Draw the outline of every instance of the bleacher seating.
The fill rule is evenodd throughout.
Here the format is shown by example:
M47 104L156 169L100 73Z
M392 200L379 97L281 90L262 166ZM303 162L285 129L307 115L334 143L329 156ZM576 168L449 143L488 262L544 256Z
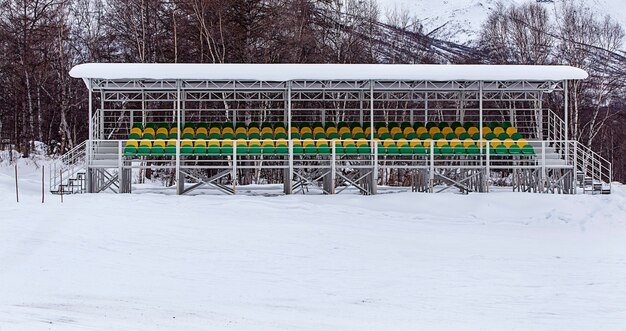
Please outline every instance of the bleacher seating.
M285 155L289 154L288 132L284 122L260 124L230 123L186 123L182 127L180 151L181 155L232 155L235 143L238 155ZM374 136L377 141L377 150L379 155L429 155L431 147L436 155L480 155L480 130L475 123L445 122L388 123L378 122L374 126ZM335 154L340 155L360 155L373 153L368 140L371 136L372 129L368 123L362 126L358 123L304 123L293 123L291 135L295 155L328 155L332 153L332 141L335 141ZM149 123L144 127L137 123L131 130L123 154L140 156L157 155L176 155L177 124L167 123ZM483 127L483 149L488 147L492 155L534 155L534 149L510 122L491 122Z

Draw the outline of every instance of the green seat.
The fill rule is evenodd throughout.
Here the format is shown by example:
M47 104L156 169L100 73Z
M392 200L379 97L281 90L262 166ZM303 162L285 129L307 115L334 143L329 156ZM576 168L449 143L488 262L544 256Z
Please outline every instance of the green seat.
M133 123L132 128L138 128L142 129L143 132L143 125L140 123Z
M190 133L186 133L181 136L181 139L187 139L192 140L194 139L194 135Z
M446 127L449 127L449 124L446 122L439 122L438 125L439 129L442 129Z
M304 155L304 150L302 146L300 145L294 145L293 148L293 154L296 155Z
M410 132L411 133L407 134L406 139L409 140L418 139L418 137L416 133Z
M142 136L142 140L153 140L155 139L153 135L149 133L144 133Z
M275 154L276 149L273 146L269 145L264 145L262 148L262 153L265 154L271 154L269 155Z
M514 155L518 155L522 154L522 152L519 146L515 145L513 145L508 148L508 150L509 154Z
M489 140L493 140L493 139L497 138L496 135L490 132L491 133L487 133L485 136L485 139Z
M443 139L445 138L443 134L439 132L438 132L434 134L432 138L434 140L438 140Z
M400 124L400 128L403 130L408 127L412 127L412 125L408 122L403 122Z
M371 154L371 147L368 145L362 145L358 147L358 154L365 155Z
M167 145L165 149L165 154L168 155L175 155L176 153L176 146L174 145Z
M462 127L462 124L460 122L456 121L454 122L452 122L450 126L453 129L455 129L459 127Z
M250 133L248 136L249 139L261 139L261 137L259 133Z
M495 121L491 121L488 125L488 126L492 131L495 128L500 126L500 124L499 123Z
M347 155L354 155L358 154L358 151L356 145L352 144L349 145L345 146L344 147L346 156Z
M317 132L319 133L315 134L315 139L317 140L322 139L326 139L326 137L325 133L321 132Z
M309 146L304 147L304 153L307 155L313 155L317 154L317 149L314 144L307 145Z
M338 133L332 132L334 133L330 133L328 136L328 139L340 139L340 137Z
M407 145L401 145L403 146L399 147L399 153L403 155L408 155L413 154L413 151L409 144L405 144Z
M274 138L274 136L270 133L264 133L261 137L261 139L266 140L273 140Z
M283 139L287 140L287 134L285 133L278 133L276 134L275 135L275 139Z
M207 147L203 146L197 146L193 148L193 154L196 155L206 155L207 153Z
M274 124L274 129L279 128L286 128L286 126L284 122L277 122L275 123Z
M325 127L325 129L332 128L330 127L335 127L335 123L331 122L326 122Z
M397 133L393 136L393 140L396 140L405 139L405 137L403 133ZM354 137L358 139L360 138Z
M341 138L342 140L353 139L352 135L349 133L345 133L341 135Z
M323 144L317 147L318 154L326 155L331 154L331 148L327 144Z
M512 126L511 122L505 121L503 123L502 121L501 127L506 130L507 129L510 127L512 127Z
M419 138L420 140L424 140L432 138L431 137L429 133L424 133L420 135Z
M337 130L338 129L345 127L349 127L349 125L345 122L339 122L337 126Z
M480 154L480 149L475 145L472 145L468 146L466 150L467 150L467 154L473 155L477 155Z
M465 132L463 133L461 133L458 138L461 140L471 139L469 138L471 138L469 134ZM480 137L479 133L478 136L479 137Z
M502 140L503 141L510 138L508 135L509 134L503 133L502 133L498 135L498 139Z
M193 147L188 145L186 146L182 146L181 149L181 155L192 155L193 153Z
M299 139L301 138L299 134L300 133L292 132L291 135L291 139Z
M231 146L225 145L227 146L222 146L221 151L221 155L232 155L234 150L232 146Z
M280 145L282 146L277 146L275 149L275 153L280 155L284 155L289 154L289 150L288 146L286 146Z
M429 130L433 127L438 127L438 124L435 122L427 122L426 124L426 128Z
M480 140L480 133L476 133L471 136L472 139L477 141ZM487 139L486 137L485 139Z
M198 139L207 140L207 135L203 133L198 133L200 134L196 134L195 139ZM157 139L159 139L158 136L157 134Z
M450 155L454 154L454 151L450 145L447 144L440 147L439 146L440 154L446 155Z
M302 134L301 135L300 139L302 140L309 139L313 139L313 137L312 133L307 133L309 132Z
M210 155L220 155L221 152L219 147L215 145L214 145L207 147L207 154Z
M445 138L447 140L457 139L458 138L455 133L450 133L446 135Z
M416 145L413 149L413 154L422 155L428 154L426 148L422 145Z
M507 155L508 153L507 147L502 144L500 144L496 146L495 149L496 154L501 155Z
M416 130L421 127L424 127L424 123L422 122L415 122L412 127Z
M534 155L535 153L534 149L533 147L529 145L524 145L521 150L524 155Z
M133 155L137 154L137 147L133 146L126 146L124 149L124 155Z
M259 145L255 145L257 144L249 146L248 151L249 154L252 155L260 155L262 152L262 147Z
M454 154L459 155L463 155L467 154L467 152L466 148L462 145L458 145L453 148L453 150Z
M222 138L222 139L227 140L234 140L235 138L235 136L231 133L223 133ZM246 138L241 138L244 139Z
M390 134L391 133L386 133L388 132L384 133L380 136L380 140L392 139L390 138L392 138Z
M476 127L476 124L472 122L465 122L463 125L463 127L467 130L472 127Z
M216 133L213 133L209 135L208 139L215 139L219 140L221 139L220 134Z
M237 144L236 150L236 154L239 155L247 155L248 153L248 147L247 147L242 144Z
M511 139L516 140L522 139L523 137L520 133L516 132L517 133L513 133L511 136Z
M337 155L341 155L345 154L345 150L343 146L342 146L337 142L335 146L335 154Z
M387 146L387 154L392 155L399 155L400 153L400 151L396 144L389 144L391 145Z

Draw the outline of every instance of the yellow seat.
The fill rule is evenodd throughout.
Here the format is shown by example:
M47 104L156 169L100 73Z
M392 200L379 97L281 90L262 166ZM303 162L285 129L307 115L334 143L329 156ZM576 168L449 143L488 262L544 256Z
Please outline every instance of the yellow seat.
M261 146L261 141L258 139L252 139L248 142L248 146Z
M489 133L492 133L491 127L490 129L488 126L484 126L482 130L483 132L483 136Z
M397 146L400 147L409 145L408 141L405 139L399 139L396 143Z
M458 139L452 139L449 143L449 145L453 148L457 146L462 145L462 142Z
M277 127L279 128L274 129L274 134L278 134L280 133L285 134L287 133L285 128L281 127Z
M234 135L235 133L233 129L234 128L228 127L222 129L222 135L227 134L229 134ZM245 128L243 131L244 135L245 133Z
M275 146L275 145L273 141L268 140L264 140L262 144L262 147L268 147L266 146L273 147Z
M194 147L199 147L199 146L203 147L207 147L206 141L202 139L201 139L194 141Z
M412 139L410 142L410 147L413 148L417 146L421 146L422 145L422 141L417 139Z
M476 127L471 127L467 129L467 131L468 135L473 136L475 134L480 132L480 130Z
M411 127L406 127L403 131L404 136L408 136L410 134L414 134L415 132L415 130Z
M396 145L395 144L395 143L392 139L388 138L390 139L385 139L383 142L383 146L386 148L390 146Z
M300 129L300 135L309 134L313 135L312 134L312 131L310 127L304 127Z
M204 135L208 136L208 130L206 128L202 127L201 127L196 130L196 135L200 134L204 134Z
M150 128L147 128L143 130L143 134L152 134L150 135L155 136L155 131L154 129L149 127Z
M193 142L191 140L187 139L186 139L182 141L181 142L181 147L185 147L190 146L188 147L193 147Z
M494 133L497 137L498 136L503 133L505 133L504 129L501 127L497 127L493 129L493 135Z
M287 140L283 139L278 139L280 140L276 141L275 145L276 147L283 146L287 146L289 145Z
M309 146L315 146L315 141L311 139L306 139L302 142L302 146L305 148Z
M219 147L220 145L219 140L215 139L210 139L212 140L209 140L207 145L209 146L207 147L214 147L212 146Z
M457 127L454 131L454 132L457 136L461 136L460 135L467 132L464 127Z
M184 128L182 134L183 132L183 136L184 134L188 134L188 133L192 135L193 136L195 136L195 132L193 128L187 127L188 128ZM144 132L145 134L145 131Z
M138 146L138 142L135 140L128 140L126 143L127 148L129 146L131 146L137 148Z
M364 131L365 136L370 137L371 135L371 133L372 131L370 127L367 127Z
M294 133L299 134L300 132L299 128L295 127L292 126L291 129L291 133Z
M448 142L444 139L438 139L436 143L437 147L441 148L442 147L448 144Z
M508 138L506 139L505 139L503 143L507 148L507 149L514 145L515 145L515 141L511 140L513 139Z
M261 129L261 135L263 135L267 133L274 135L273 134L273 129L270 127L265 127Z
M454 132L452 128L448 127L444 127L441 131L441 132L444 136L448 136L447 135Z
M142 136L143 133L141 129L137 127L135 127L131 129L130 134L135 134L139 136Z
M167 142L167 146L176 146L176 139L169 139Z
M352 135L354 136L360 133L364 133L362 128L360 127L356 127L352 129Z
M329 146L329 144L328 140L324 139L319 139L316 143L316 147L325 146Z
M343 148L344 147L346 147L351 145L355 145L355 141L352 139L346 139L342 141Z
M153 147L162 147L164 149L166 145L165 146L165 141L163 140L157 140L153 142Z
M244 127L239 127L235 129L234 133L235 135L239 134L243 134L247 135L247 129ZM226 128L224 130L229 129L233 130L230 128ZM222 132L225 133L227 132Z
M380 127L377 131L378 136L381 136L385 133L389 133L389 132L388 128L384 127Z
M491 147L495 148L497 146L501 144L501 141L497 138L495 138L490 141Z
M337 128L333 127L330 127L326 129L326 135L329 135L333 133L338 133Z
M296 146L300 146L302 145L302 141L299 139L293 139L292 142L293 145Z
M324 128L320 127L317 127L313 129L313 135L317 135L319 133L323 133L324 135L325 131Z
M390 134L393 136L399 133L402 133L402 129L398 127L393 127L392 129L391 127Z
M358 139L356 142L356 146L358 147L365 146L369 146L369 142L365 139Z
M430 148L430 147L432 143L432 139L429 138L424 140L423 139L422 143L425 148Z
M228 139L221 141L221 147L233 147L233 141L229 139Z
M439 128L437 127L431 127L429 131L429 133L432 137L433 136L437 133L440 133L441 132Z
M528 143L526 139L522 138L517 141L517 145L521 148L522 148L527 145L528 145Z
M178 134L178 128L176 127L174 127L170 129L169 132L169 136L174 136Z
M465 139L463 142L463 146L466 148L472 145L475 145L476 143L477 142L472 139Z
M507 135L512 136L513 134L518 132L517 128L513 127L510 127L506 129L506 131Z
M252 127L248 129L248 135L253 134L259 134L260 136L260 129L257 127Z
M351 132L349 128L347 127L343 127L341 128L340 128L338 132L339 132L339 135L342 135L346 133L351 134Z
M248 142L244 139L237 139L236 141L236 145L239 146L248 147Z
M210 128L209 133L210 134L216 134L221 135L221 131L220 128L216 127L212 127L214 128Z

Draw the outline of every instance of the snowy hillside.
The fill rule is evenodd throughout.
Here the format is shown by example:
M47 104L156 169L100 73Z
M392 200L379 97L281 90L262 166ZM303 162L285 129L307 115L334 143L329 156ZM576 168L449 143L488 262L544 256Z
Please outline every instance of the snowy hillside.
M21 204L14 203L12 168L0 168L0 330L458 330L618 330L626 323L626 188L618 185L611 196L570 196L503 193L462 195L401 193L367 197L356 195L320 196L168 196L160 194L113 195L109 194L68 196L62 205L57 196L48 196L46 204L39 202L39 169L22 163Z
M462 43L475 38L482 24L486 19L490 11L495 7L499 0L445 0L441 1L419 0L377 0L381 6L384 20L384 13L395 8L402 10L408 9L412 14L417 16L429 30L445 25L448 31L459 32L452 37L454 41ZM626 2L622 0L585 0L583 3L601 15L609 14L626 29ZM554 13L563 0L541 3ZM505 3L523 3L529 0L501 0Z

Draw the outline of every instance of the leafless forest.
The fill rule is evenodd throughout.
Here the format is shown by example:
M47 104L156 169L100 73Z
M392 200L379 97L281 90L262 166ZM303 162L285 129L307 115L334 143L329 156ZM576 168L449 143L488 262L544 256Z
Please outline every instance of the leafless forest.
M382 11L374 0L0 0L0 135L0 149L13 148L28 155L35 141L45 142L51 154L59 154L87 137L87 91L82 81L70 78L68 72L74 65L87 62L276 63L475 63L508 64L567 64L585 69L591 74L591 79L570 84L571 136L592 147L613 162L615 180L626 181L626 59L623 28L615 21L576 4L561 6L556 14L534 1L518 6L499 6L490 15L476 39L462 45L449 41L450 31L425 29L418 19L402 11ZM551 109L562 113L560 96L550 94L546 103Z

